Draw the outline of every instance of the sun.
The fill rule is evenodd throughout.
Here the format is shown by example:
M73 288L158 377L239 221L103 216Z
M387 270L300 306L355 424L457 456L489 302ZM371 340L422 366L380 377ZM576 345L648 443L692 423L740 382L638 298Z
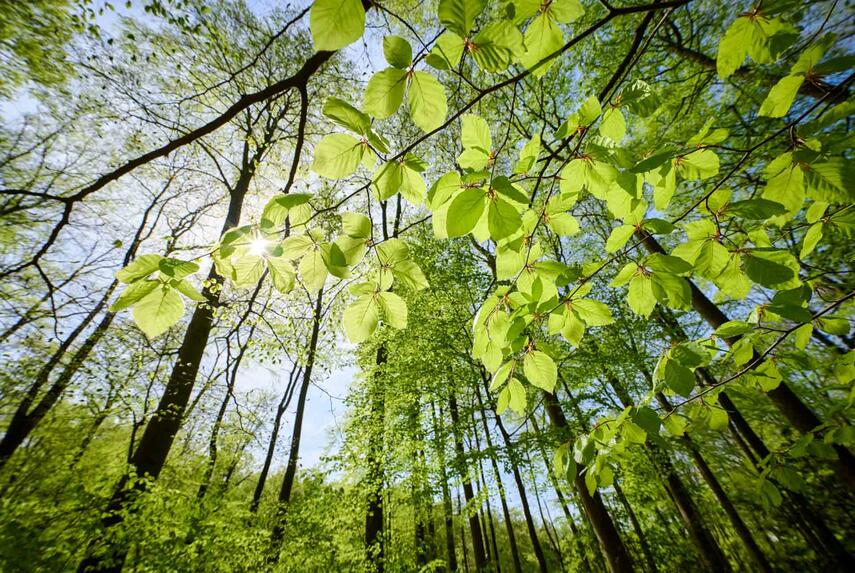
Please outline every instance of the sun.
M258 238L251 241L249 247L249 251L250 255L255 256L263 256L266 254L268 245L270 244L270 241L262 238Z

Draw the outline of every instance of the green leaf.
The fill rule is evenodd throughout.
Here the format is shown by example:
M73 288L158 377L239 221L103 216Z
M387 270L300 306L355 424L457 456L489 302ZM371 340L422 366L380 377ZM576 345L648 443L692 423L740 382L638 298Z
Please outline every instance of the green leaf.
M161 255L153 254L140 255L125 267L116 273L116 279L121 282L126 283L130 283L145 277L158 270L160 262L163 258Z
M534 385L548 392L552 393L556 384L557 376L557 369L553 360L546 353L539 351L533 351L526 354L524 358L524 372L527 379Z
M485 27L472 39L470 52L479 68L489 72L502 72L513 62L515 52L522 50L523 38L519 31L513 24L506 20L501 20L490 24Z
M462 38L455 34L450 32L445 32L438 38L426 59L426 63L437 69L444 70L457 66L462 57L464 48L464 42Z
M761 105L759 112L760 116L777 118L784 117L789 110L799 90L805 79L804 75L798 74L783 77L772 87L767 96Z
M267 257L268 270L274 286L280 293L287 294L294 289L296 273L293 265L291 261L285 258L279 257Z
M491 238L497 241L506 237L518 231L521 225L521 220L519 212L508 202L496 196L488 202L488 226Z
M300 205L307 203L312 198L310 194L291 193L284 195L278 195L274 197L268 202L263 211L260 224L261 228L266 229L277 227L283 224L288 215L290 210Z
M596 96L590 96L582 105L577 112L579 115L581 125L590 125L599 117L602 112L602 109L599 101Z
M519 380L513 377L508 384L507 389L509 393L509 404L512 409L522 416L525 412L527 401L526 391L525 388Z
M451 31L461 37L467 37L472 29L476 18L484 9L486 5L486 0L440 0L438 8L438 17L441 24Z
M420 290L428 287L429 284L423 272L415 262L408 260L397 262L392 268L392 272L395 278L412 290Z
M298 259L311 249L314 243L309 235L292 235L284 240L281 244L282 250L282 257L292 260Z
M785 213L787 210L785 206L779 203L765 199L751 199L749 200L739 201L728 204L725 212L729 215L735 215L746 219L759 220L765 220L771 217Z
M378 169L373 178L372 183L377 195L377 198L381 201L387 200L398 193L403 183L403 167L401 163L397 162L386 162Z
M591 299L580 299L572 301L572 308L585 323L589 326L605 326L614 322L612 314L608 306L599 301Z
M678 171L683 178L687 180L703 180L715 176L719 170L719 158L711 149L702 149L691 153L678 159L677 164Z
M161 272L168 277L176 279L180 279L196 272L199 270L199 265L195 263L172 258L162 258L159 262L158 267Z
M330 179L339 179L354 173L358 167L363 154L364 147L359 141L350 135L337 133L324 137L315 148L312 170L321 175Z
M207 302L208 299L200 292L186 279L176 280L170 281L170 285L174 287L179 292L190 299L197 302Z
M606 243L605 248L606 252L610 253L614 253L623 248L635 231L635 227L632 225L622 225L613 229Z
M755 326L746 322L735 320L726 322L717 328L714 333L718 336L726 339L731 338L745 334L754 330Z
M379 299L380 305L383 310L385 321L394 328L399 329L404 329L407 325L407 308L406 304L402 298L396 294L391 292L379 292Z
M150 293L134 304L133 315L134 321L150 340L160 335L180 320L184 313L185 307L182 297L174 290L165 286L161 286Z
M314 250L302 258L299 265L299 271L304 285L309 292L317 292L322 288L326 280L328 274L328 270L324 260L323 255L320 250Z
M358 213L348 212L342 214L342 231L348 236L356 238L366 239L371 236L372 228L370 219L366 216Z
M345 47L359 39L363 34L365 26L365 11L360 0L313 0L310 12L310 27L316 50L334 51Z
M343 314L343 324L345 332L349 340L354 343L359 343L364 341L370 337L376 329L379 318L377 305L372 294L367 294L359 297L346 308Z
M403 70L392 68L388 68L373 75L366 87L363 102L363 109L373 117L381 119L389 117L397 111L403 100L406 87L406 81L407 73Z
M615 107L609 107L604 114L599 129L600 134L612 140L617 143L621 142L625 135L626 131L626 121L620 109Z
M687 398L690 396L695 384L695 377L693 372L688 368L671 359L667 359L663 371L663 377L667 386L676 393Z
M558 22L566 24L574 22L583 16L585 11L579 0L553 0L548 6L548 12Z
M627 299L628 304L633 312L646 317L650 315L656 304L656 298L654 295L652 281L649 276L639 275L635 275L629 282L629 289Z
M516 174L523 174L528 172L535 166L541 147L541 139L539 134L535 134L525 145L521 151L517 163L515 164L513 172Z
M412 62L412 49L409 43L403 37L392 35L383 37L383 50L386 61L392 66L401 69L407 68Z
M463 236L470 232L475 226L480 218L487 203L487 198L485 193L482 189L476 188L470 188L464 190L458 194L452 202L448 210L448 218L446 228L449 237Z
M444 88L435 77L428 73L420 71L415 71L412 76L407 93L407 97L411 118L416 125L425 132L429 132L441 126L445 121L447 113L447 102Z
M534 69L533 75L540 78L555 63L556 57L545 63L541 64L542 61L563 47L564 42L562 31L547 14L541 14L529 23L524 36L524 43L526 50L521 59L522 64L529 70Z
M508 387L506 387L501 390L497 399L496 410L496 415L502 415L507 409L509 405L510 401L510 391Z
M789 252L778 250L767 251L755 250L743 258L743 268L750 279L756 283L772 288L788 283L798 275L798 264Z
M139 281L129 284L122 293L109 308L109 311L114 313L129 307L133 305L146 296L162 283L156 280Z
M739 17L730 25L719 43L716 62L718 74L721 79L725 79L731 75L741 66L747 55L747 47L748 39L751 33L751 24L749 18L745 17Z
M515 365L515 361L512 360L502 365L495 373L492 379L489 389L492 392L504 385Z
M823 222L817 222L810 226L804 237L802 247L800 253L799 258L803 259L809 255L815 248L823 236Z
M477 115L469 114L464 114L461 119L461 142L464 148L469 149L477 149L489 155L492 145L492 140L489 126L485 120Z
M361 135L365 135L370 129L370 118L364 113L354 107L344 100L334 97L328 97L323 106L323 114L337 124L343 127Z

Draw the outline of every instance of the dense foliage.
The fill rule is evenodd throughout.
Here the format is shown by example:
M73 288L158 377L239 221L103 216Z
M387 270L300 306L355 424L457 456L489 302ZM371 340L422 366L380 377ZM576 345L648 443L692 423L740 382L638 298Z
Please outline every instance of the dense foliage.
M852 571L853 551L855 352L852 252L855 194L850 127L853 111L850 3L837 0L498 0L391 1L321 0L295 6L247 0L143 0L118 6L99 0L0 2L0 245L0 353L0 567L5 571L711 571ZM311 405L329 402L328 417Z

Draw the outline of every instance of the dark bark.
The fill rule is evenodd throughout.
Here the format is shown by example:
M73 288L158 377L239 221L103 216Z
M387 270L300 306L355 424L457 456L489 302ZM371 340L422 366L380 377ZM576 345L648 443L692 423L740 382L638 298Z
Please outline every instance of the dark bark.
M289 377L289 381L277 407L272 429L262 468L253 495L250 507L252 514L257 512L269 472L276 446L282 418L287 409L293 394L296 384L302 372L302 367L294 363Z
M508 505L500 472L486 418L486 414L480 390L477 384L475 386L475 392L480 411L480 417L489 452L489 456L493 470L497 486L504 519L508 536L508 542L515 573L522 573L522 568L517 543L516 536Z
M117 485L109 502L105 516L102 520L102 530L91 542L78 568L78 572L120 572L126 556L126 548L114 545L107 538L110 529L123 521L120 511L129 505L141 493L145 491L148 482L157 480L178 432L195 382L213 325L214 309L219 303L220 290L207 287L202 291L208 302L196 306L178 351L176 361L158 405L147 425L130 461L134 477L129 474L124 474ZM259 148L252 159L247 156L246 144L242 169L235 185L230 190L230 199L221 234L238 224L245 197L249 189L249 185L264 148ZM222 279L213 265L204 284L211 285L222 283Z
M316 355L320 328L323 316L323 288L318 292L315 304L310 338L306 361L296 410L288 460L284 477L279 494L276 515L271 537L272 555L274 555L274 561L278 560L279 551L284 535L284 519L291 497L299 459L299 454L305 405Z
M438 459L440 472L440 484L442 492L443 502L443 514L445 533L447 564L448 563L448 571L457 571L456 544L454 539L453 522L453 514L452 499L448 485L449 481L446 472L445 447L445 433L437 418L434 404L431 403L432 422L435 435L435 447Z
M496 415L495 418L496 425L502 435L517 490L525 519L527 529L538 564L539 571L543 573L548 572L548 566L544 552L537 533L526 493L526 489L521 475L517 461L514 455L514 445L509 434L505 428L500 416ZM487 392L487 380L482 371L482 381Z
M372 378L369 391L371 427L366 465L367 469L368 505L365 524L365 544L368 559L376 573L382 573L384 569L383 502L384 480L384 436L385 414L385 388L383 378L383 369L387 360L386 347L382 343L377 349L375 362L377 370Z
M622 489L616 480L613 485L617 498L626 511L641 546L648 569L655 573L658 571L649 543L637 517L632 507L624 494Z
M115 316L113 312L107 312L102 318L83 343L72 355L68 362L38 402L33 406L41 390L49 381L51 376L75 341L91 324L104 309L119 283L114 279L94 307L65 339L38 372L12 417L0 443L0 471L15 452L24 442L49 411L54 407L72 379L88 358L92 351L108 330ZM147 207L123 258L122 267L126 266L135 257L141 243L151 232L145 230L156 225L162 211L163 204L150 224L149 218L171 185L172 177L167 182Z
M583 507L594 530L607 561L609 569L613 573L633 571L633 566L628 552L615 526L599 493L595 491L593 496L589 494L582 471L584 467L579 464L574 479L575 484ZM566 433L569 427L563 411L554 394L548 393L544 391L545 407L552 425L562 433Z
M500 561L495 529L489 493L485 476L482 457L479 455L477 462L479 471L478 475L480 478L479 482L480 486L487 495L485 495L487 520L485 525L489 536L485 535L485 537L489 537L490 545L490 551L487 556L494 562L497 573L501 573ZM483 451L478 433L477 422L474 407L472 410L472 434L474 437L476 449L479 454Z
M665 486L676 506L684 525L690 534L691 538L701 557L705 561L709 568L715 571L730 571L732 567L709 529L692 498L690 492L677 472L667 452L655 442L649 440L645 446L654 465L659 471ZM605 376L624 408L634 405L626 389L620 381L610 370L606 369Z
M452 424L452 431L456 456L456 462L457 470L461 478L466 506L470 508L475 497L468 467L466 465L466 457L463 443L458 406L455 396L450 394L448 401ZM484 543L477 512L471 512L468 518L472 540L475 565L476 571L483 571L487 566L487 560Z

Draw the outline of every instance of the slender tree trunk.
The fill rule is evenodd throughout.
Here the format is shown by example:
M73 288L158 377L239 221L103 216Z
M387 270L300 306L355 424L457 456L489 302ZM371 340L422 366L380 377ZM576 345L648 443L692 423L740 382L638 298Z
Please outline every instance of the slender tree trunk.
M610 570L614 573L623 572L629 572L633 570L632 561L599 493L595 491L594 495L589 494L585 482L581 464L579 464L574 479L579 496L586 513L603 550ZM563 411L554 394L548 393L544 391L545 407L551 423L555 427L560 431L566 433L569 427Z
M629 503L616 479L613 485L617 498L627 513L633 528L639 540L645 559L648 569L654 573L658 572L657 566L645 534L641 527L640 523L632 507Z
M497 573L501 573L499 554L490 500L489 491L486 480L481 456L479 456L477 461L480 479L479 483L485 493L486 507L487 523L491 548L491 556L496 567ZM476 451L480 453L482 452L480 440L478 436L477 422L474 409L472 411L472 430L476 446Z
M729 562L707 526L682 479L677 472L667 452L651 440L644 444L655 467L659 468L664 484L677 508L680 516L702 558L712 571L730 571L731 567ZM605 368L605 376L624 408L634 405L626 389L609 368Z
M809 545L814 543L814 536L819 538L829 557L843 569L847 569L855 567L852 557L830 529L819 512L811 508L811 503L803 494L782 488L792 504L792 512L810 523L814 532L807 532L805 538ZM737 444L751 464L759 471L761 462L772 453L760 436L756 433L725 391L718 393L718 402L729 415L729 428ZM659 318L662 324L672 335L672 339L678 342L688 339L682 327L666 309L657 306ZM716 380L706 368L698 368L699 379L703 385L711 386L716 384ZM805 534L804 529L799 530Z
M435 435L435 447L438 457L440 476L440 484L442 492L443 502L443 512L445 532L446 550L448 570L452 572L457 571L456 544L454 539L452 498L450 493L449 482L446 470L445 447L445 433L437 418L435 406L431 401L432 422Z
M497 462L494 448L486 419L486 414L481 394L479 385L475 384L475 392L480 410L480 417L489 452L489 456L495 477L509 541L509 546L515 573L522 573L522 569L516 537L505 493L500 471Z
M573 535L585 570L591 571L592 569L584 544L574 520L566 499L541 441L537 440L538 449L544 463L545 470L550 479L554 491ZM542 435L536 416L531 416L529 419L535 432L539 435Z
M528 533L532 544L532 548L538 563L540 573L548 573L548 566L544 552L537 533L526 493L526 489L520 472L514 450L514 445L509 434L505 428L500 416L495 415L495 419L496 425L502 435L515 483L517 488L521 506L522 507ZM487 382L482 370L482 381L486 389Z
M369 391L371 427L369 439L368 454L366 462L367 469L368 505L365 526L365 542L368 559L376 573L382 573L384 569L383 510L384 472L384 434L385 412L385 387L382 372L387 360L386 347L381 343L377 350L375 363L377 369L371 381Z
M279 494L276 515L271 537L273 563L278 560L279 551L284 535L284 519L291 497L299 459L299 454L305 405L316 355L320 328L323 316L323 288L318 293L315 303L312 326L306 362L303 372L303 378L298 398L288 460L284 477Z
M277 407L273 425L265 456L264 462L253 495L250 507L251 512L256 513L258 509L272 462L275 451L282 418L287 409L293 394L296 384L302 372L302 367L295 362L289 375L289 381Z
M451 393L448 401L452 424L452 430L456 455L456 464L458 473L461 476L466 506L471 508L474 497L474 493L470 476L466 463L466 459L461 432L461 425L456 397ZM468 518L472 540L475 565L476 571L483 571L487 565L487 560L484 543L477 512L472 511Z

